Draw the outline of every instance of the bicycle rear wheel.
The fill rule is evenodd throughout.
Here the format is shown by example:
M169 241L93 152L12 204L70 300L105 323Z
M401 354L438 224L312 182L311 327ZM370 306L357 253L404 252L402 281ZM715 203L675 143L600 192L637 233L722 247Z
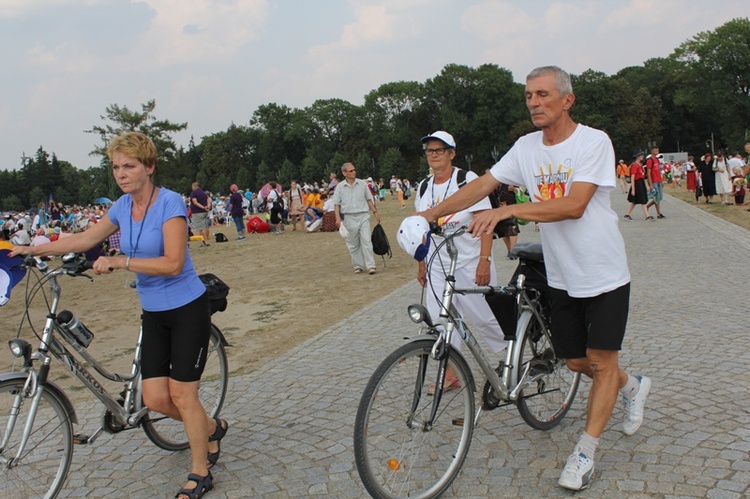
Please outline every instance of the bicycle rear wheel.
M214 417L218 415L224 403L228 382L228 363L225 348L221 341L221 335L217 327L212 323L206 364L201 378L199 390L199 398L208 415ZM143 429L149 439L160 448L170 451L177 451L187 449L189 445L184 429L183 423L152 411L143 422Z
M25 379L4 380L0 385L0 432L0 469L2 473L0 480L0 497L6 498L55 497L63 486L71 463L73 448L73 436L70 416L56 396L49 391L43 390L29 438L19 462L11 462L16 456L23 434L32 399L23 397L22 393ZM8 426L14 407L21 407L11 431Z
M518 327L525 331L522 343L519 376L524 372L527 364L531 364L527 384L522 391L517 403L518 411L526 423L534 429L547 430L557 425L569 410L577 392L581 374L569 370L564 359L559 358L555 355L548 329L529 312L525 312L519 320Z
M357 412L354 435L354 449L357 468L362 481L371 496L379 498L414 497L437 497L449 487L458 474L469 450L474 424L474 394L470 370L464 359L452 350L448 362L456 374L458 388L443 393L436 417L431 428L424 427L431 414L433 397L428 395L428 389L437 379L438 362L430 358L430 351L434 344L434 340L420 340L402 346L387 357L376 370L367 384Z

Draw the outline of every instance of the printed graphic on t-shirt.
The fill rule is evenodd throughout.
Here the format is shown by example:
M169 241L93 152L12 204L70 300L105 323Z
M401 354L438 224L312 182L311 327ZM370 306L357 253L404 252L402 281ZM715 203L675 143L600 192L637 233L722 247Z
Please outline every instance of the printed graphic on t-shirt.
M547 165L547 172L544 167L539 167L540 174L535 176L537 193L534 194L534 198L538 201L543 201L563 197L566 192L568 183L572 178L573 168L570 166L571 160L567 159L563 164L558 165L556 173L553 169L552 165Z

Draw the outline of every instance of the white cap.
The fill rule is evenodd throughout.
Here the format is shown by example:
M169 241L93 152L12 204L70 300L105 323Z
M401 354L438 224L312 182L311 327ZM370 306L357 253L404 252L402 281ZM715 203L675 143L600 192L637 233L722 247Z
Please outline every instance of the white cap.
M423 144L429 140L439 140L443 142L451 148L455 149L456 145L455 141L452 135L444 131L437 131L432 134L422 138L421 141Z
M430 229L429 224L425 218L421 216L410 216L403 220L400 226L397 236L397 240L401 248L418 261L424 260L428 254L430 243L429 233Z

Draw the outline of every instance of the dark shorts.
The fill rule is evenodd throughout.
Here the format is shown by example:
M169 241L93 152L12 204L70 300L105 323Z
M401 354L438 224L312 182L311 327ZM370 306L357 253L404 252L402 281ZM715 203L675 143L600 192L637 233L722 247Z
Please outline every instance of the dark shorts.
M208 294L204 294L192 302L173 310L158 312L143 311L142 319L143 331L141 365L143 379L158 377L169 377L177 381L186 382L199 381L205 366L211 325L210 305Z
M271 208L270 215L270 222L273 224L278 224L282 222L282 220L281 216L282 210L279 209Z
M566 291L552 288L549 289L552 340L555 351L559 357L569 359L586 357L587 348L606 350L620 350L625 332L629 307L630 282L612 291L597 296L585 298L571 298Z

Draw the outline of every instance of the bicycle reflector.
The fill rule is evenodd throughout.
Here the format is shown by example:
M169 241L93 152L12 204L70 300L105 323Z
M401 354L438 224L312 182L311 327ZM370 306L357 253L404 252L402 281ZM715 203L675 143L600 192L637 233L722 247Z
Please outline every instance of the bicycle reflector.
M31 353L31 345L26 341L20 338L16 338L9 341L9 345L12 355L18 358L24 358L25 360L29 360Z

